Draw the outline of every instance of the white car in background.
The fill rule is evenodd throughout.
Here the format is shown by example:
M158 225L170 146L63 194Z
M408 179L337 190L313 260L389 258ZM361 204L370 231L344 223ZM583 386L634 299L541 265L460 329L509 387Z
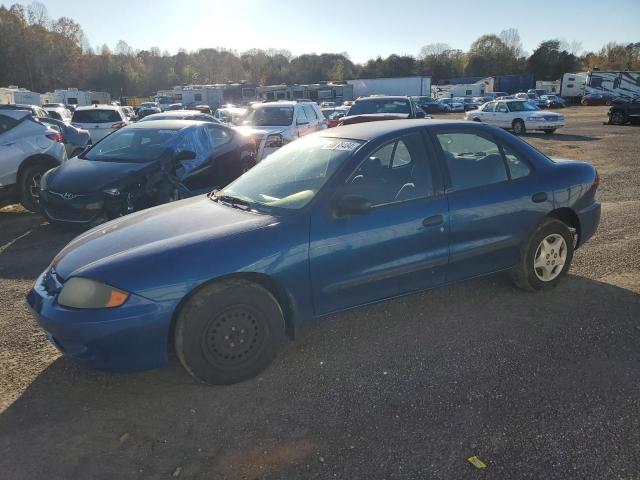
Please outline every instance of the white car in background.
M19 201L27 209L33 211L39 211L39 204L40 182L43 174L47 171L58 166L67 159L66 152L62 136L59 132L35 120L32 116L32 112L27 110L0 110L0 203Z
M452 98L444 98L437 100L440 104L444 105L444 112L465 112L464 103L456 99Z
M327 122L318 105L310 101L277 101L252 104L247 110L246 116L242 120L241 126L235 128L242 134L250 136L256 141L257 149L257 161L260 161L284 145L305 135L327 128Z
M70 123L72 118L72 114L68 109L60 107L45 107L44 109L49 117L62 121L66 123Z
M465 116L465 120L476 121L511 130L517 135L523 134L528 130L541 130L548 134L552 134L556 129L564 126L565 122L564 115L541 110L536 106L525 100L516 100L495 101L486 103L480 109L467 112Z
M129 119L120 106L106 105L94 105L90 106L78 107L72 117L72 125L89 131L92 143L95 143L110 133L123 127L130 123Z

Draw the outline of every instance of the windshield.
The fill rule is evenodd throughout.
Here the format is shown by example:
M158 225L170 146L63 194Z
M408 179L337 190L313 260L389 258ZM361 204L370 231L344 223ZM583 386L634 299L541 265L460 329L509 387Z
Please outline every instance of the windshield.
M527 111L535 111L540 109L536 106L528 102L524 101L522 102L509 102L508 105L510 112Z
M180 132L176 129L157 129L127 128L113 132L98 143L80 158L88 160L108 162L147 163L158 159L163 155L173 151Z
M411 108L408 100L396 99L372 99L368 100L356 101L349 111L349 116L355 115L366 114L388 113L411 114Z
M287 126L292 124L294 110L292 106L284 106L273 105L269 106L250 107L246 116L244 119L243 125L263 126Z
M251 204L288 209L300 209L309 203L337 169L363 142L352 140L313 136L300 139L281 148L269 156L224 189L217 193L217 197L229 196L238 198Z

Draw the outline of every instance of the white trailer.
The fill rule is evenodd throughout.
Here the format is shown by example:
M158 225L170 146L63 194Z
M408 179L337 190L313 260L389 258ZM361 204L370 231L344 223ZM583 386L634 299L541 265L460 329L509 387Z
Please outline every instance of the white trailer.
M549 93L560 94L561 83L560 79L555 81L536 81L536 90L543 90Z
M486 83L476 83L472 84L462 84L436 85L431 87L431 96L435 99L461 97L474 97L483 96L487 90L486 89Z
M367 79L347 80L348 84L353 86L353 97L357 98L362 96L379 95L426 96L430 94L431 90L431 77L425 76L410 76L408 77L374 78Z
M585 86L585 93L607 93L619 98L628 99L640 98L640 71L590 71Z
M88 106L94 104L109 104L111 100L110 94L106 92L86 91L80 90L76 88L68 88L66 89L57 89L52 92L48 92L42 95L42 103L62 103L67 105Z
M223 104L223 96L224 90L223 86L215 85L189 85L185 86L176 86L169 90L159 90L154 98L160 105L163 110L171 103L181 103L185 106L193 104L202 105L207 105L214 109Z
M585 88L588 77L588 72L581 72L579 73L565 73L561 79L560 96L569 101L578 101L585 94Z
M0 104L18 104L41 105L40 98L40 94L17 86L10 86L6 88L0 88Z

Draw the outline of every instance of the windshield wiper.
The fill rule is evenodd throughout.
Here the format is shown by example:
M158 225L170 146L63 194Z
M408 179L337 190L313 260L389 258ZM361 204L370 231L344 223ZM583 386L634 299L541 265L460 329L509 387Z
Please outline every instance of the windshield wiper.
M222 202L236 208L240 208L244 210L251 210L252 206L251 202L245 199L231 195L222 194L218 194L214 193L210 198L218 202Z

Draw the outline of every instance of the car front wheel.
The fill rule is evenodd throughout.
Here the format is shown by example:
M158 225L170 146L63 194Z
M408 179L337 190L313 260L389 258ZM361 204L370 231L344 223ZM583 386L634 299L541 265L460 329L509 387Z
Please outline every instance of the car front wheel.
M51 168L50 166L42 164L35 164L25 168L20 177L20 200L22 205L27 209L33 212L40 212L40 185L43 174Z
M618 125L622 125L626 123L626 117L623 111L616 111L611 113L610 120L612 124Z
M175 336L175 349L180 360L187 371L198 380L211 384L232 384L253 377L266 368L275 357L284 337L284 317L279 304L270 292L256 283L241 279L232 279L207 285L195 293L183 306L176 321Z
M536 291L555 287L562 277L565 276L570 267L574 251L574 237L566 224L554 218L546 218L532 235L524 248L518 263L512 272L512 279L517 286L528 291Z

